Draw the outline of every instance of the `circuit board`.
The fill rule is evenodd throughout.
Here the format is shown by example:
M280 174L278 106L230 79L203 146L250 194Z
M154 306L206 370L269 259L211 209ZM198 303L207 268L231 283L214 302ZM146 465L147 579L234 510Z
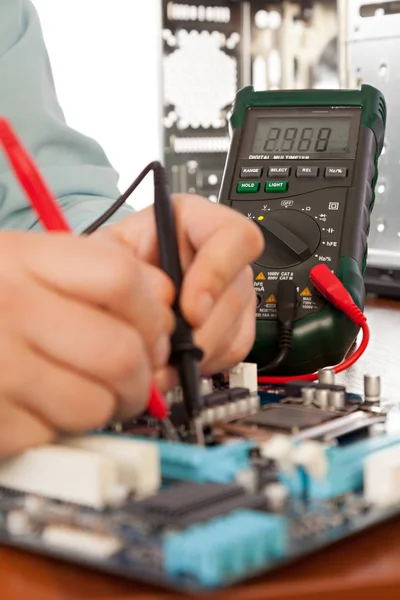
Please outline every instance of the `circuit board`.
M193 445L185 425L184 409L179 389L168 395L171 418L181 441L170 442L160 424L146 416L129 423L115 423L106 429L80 437L62 439L56 445L34 448L0 464L0 542L98 570L181 590L206 591L229 586L277 568L400 513L400 408L381 400L379 378L365 377L365 395L350 394L343 386L336 385L331 371L323 371L318 383L292 382L281 388L257 387L257 365L243 363L228 373L202 382L202 417L206 446Z

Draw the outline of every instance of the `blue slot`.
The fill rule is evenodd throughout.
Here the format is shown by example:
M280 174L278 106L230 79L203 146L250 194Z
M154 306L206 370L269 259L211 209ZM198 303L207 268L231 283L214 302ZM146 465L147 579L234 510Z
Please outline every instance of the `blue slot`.
M298 496L305 495L314 500L327 500L362 489L363 483L363 472L364 462L367 457L375 452L385 449L400 443L400 433L373 437L347 446L337 447L330 447L325 450L328 462L328 472L326 477L322 480L311 478L307 475L302 476L302 469L297 469L294 475L289 477L284 474L281 475L281 480L290 490L291 494Z
M239 472L250 468L250 450L254 447L254 443L246 441L215 447L201 447L180 443L173 443L166 441L160 440L156 442L159 448L162 474L163 478L201 483L209 482L222 483L232 483Z
M207 588L226 584L249 574L255 573L272 561L285 556L288 549L288 527L286 519L280 516L248 510L238 510L227 516L214 519L205 524L194 526L182 532L167 534L164 539L163 548L165 570L172 577L194 577L203 586Z
M163 478L180 481L190 481L198 483L232 483L239 472L250 468L250 451L255 447L255 443L247 440L214 447L201 447L189 444L172 442L164 440L157 440L136 436L135 439L158 446L161 464L161 473ZM119 438L123 437L118 433Z

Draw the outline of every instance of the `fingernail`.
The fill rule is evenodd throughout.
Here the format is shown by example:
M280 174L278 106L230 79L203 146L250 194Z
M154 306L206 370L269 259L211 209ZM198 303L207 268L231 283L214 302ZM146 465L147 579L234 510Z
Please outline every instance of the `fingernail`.
M159 368L166 365L168 361L170 352L170 339L166 336L162 336L157 342L155 346L154 355L154 360L156 368Z
M214 301L212 297L209 293L206 293L201 295L196 303L196 311L199 317L200 323L204 323L210 314L212 310L214 305Z

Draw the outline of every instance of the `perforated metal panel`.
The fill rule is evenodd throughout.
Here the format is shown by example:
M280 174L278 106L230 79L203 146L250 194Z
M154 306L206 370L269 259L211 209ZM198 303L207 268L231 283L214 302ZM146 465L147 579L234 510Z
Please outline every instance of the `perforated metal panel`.
M341 29L342 69L342 84L346 87L358 87L363 83L374 85L382 91L388 104L388 114L384 152L380 160L379 167L380 174L376 189L376 202L372 218L369 242L370 247L368 264L371 268L378 267L400 270L400 121L398 108L400 97L400 79L398 63L400 52L400 2L380 2L368 0L341 1L339 13ZM381 274L386 278L393 277L394 273Z

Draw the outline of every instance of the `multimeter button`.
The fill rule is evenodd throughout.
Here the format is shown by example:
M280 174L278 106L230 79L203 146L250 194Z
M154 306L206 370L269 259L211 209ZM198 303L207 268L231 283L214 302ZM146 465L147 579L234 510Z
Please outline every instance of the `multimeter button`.
M260 187L260 183L256 182L239 182L237 188L237 192L240 193L255 193L259 191Z
M325 173L325 177L328 178L346 178L347 176L347 168L341 167L329 167L331 168L326 168Z
M240 172L240 178L245 179L260 178L262 175L263 169L260 167L243 167Z
M280 167L276 166L278 167L270 167L268 173L269 177L288 177L290 174L290 167Z
M265 187L265 191L268 193L275 193L286 192L288 188L288 182L286 181L268 181Z
M302 178L311 177L317 177L319 171L318 167L301 166L303 167L297 167L296 176L299 178L304 177Z

